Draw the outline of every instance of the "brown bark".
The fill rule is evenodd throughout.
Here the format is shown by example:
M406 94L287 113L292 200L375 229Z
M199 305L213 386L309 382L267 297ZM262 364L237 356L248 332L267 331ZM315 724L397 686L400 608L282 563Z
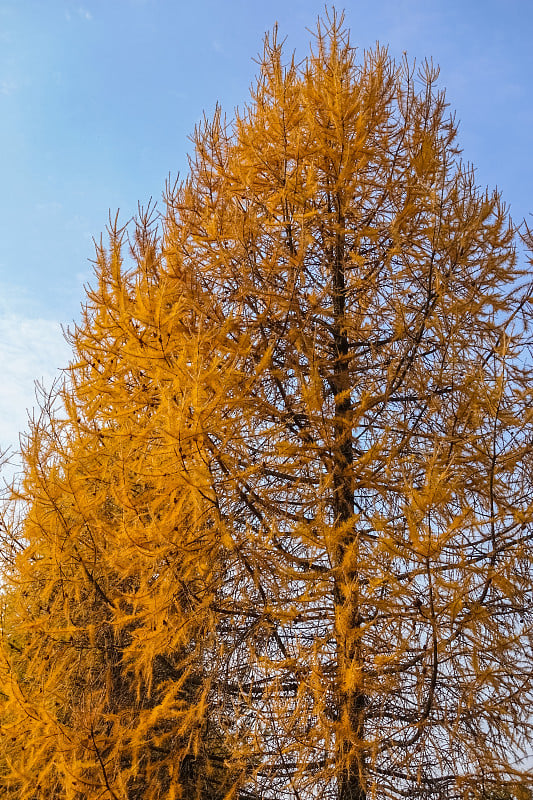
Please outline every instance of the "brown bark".
M346 300L344 218L338 213L336 240L331 255L334 321L334 360L332 385L335 401L333 472L333 499L334 523L339 532L335 539L334 561L336 569L334 597L337 632L338 705L337 714L340 725L337 744L340 767L338 778L338 800L365 800L364 708L365 704L359 634L360 623L356 532L353 527L354 509L353 472L353 409L350 389L349 344L346 329ZM345 680L348 670L353 671L354 666L359 676L355 686Z

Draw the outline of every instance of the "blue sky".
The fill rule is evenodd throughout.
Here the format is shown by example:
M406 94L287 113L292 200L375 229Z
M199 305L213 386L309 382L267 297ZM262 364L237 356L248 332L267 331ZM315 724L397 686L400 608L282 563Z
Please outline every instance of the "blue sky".
M235 106L244 104L257 67L253 60L261 50L263 35L277 20L288 50L303 58L308 51L309 35L325 5L314 0L224 0L0 0L0 376L0 446L14 446L33 403L33 379L50 383L58 367L66 364L70 355L59 328L75 319L84 296L83 286L91 277L92 241L105 227L109 212L120 208L124 221L152 196L159 201L166 177L186 173L189 136L204 112L211 114L217 100L231 118ZM399 57L406 50L410 59L431 56L441 67L441 83L460 122L459 138L466 159L475 164L480 185L499 186L516 220L533 213L533 48L533 3L526 0L346 0L344 6L353 44L365 49L378 40Z

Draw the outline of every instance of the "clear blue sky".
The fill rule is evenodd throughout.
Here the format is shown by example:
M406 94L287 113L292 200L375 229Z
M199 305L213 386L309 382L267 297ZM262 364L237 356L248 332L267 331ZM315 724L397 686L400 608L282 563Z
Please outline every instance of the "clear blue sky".
M53 0L0 0L0 445L16 445L17 435L33 402L33 378L51 379L56 368L67 363L68 352L58 327L77 317L84 285L91 277L92 240L105 227L109 210L120 208L124 221L151 196L159 200L166 177L186 170L186 155L191 147L188 137L205 111L209 116L218 100L229 115L246 100L265 32L277 21L290 49L303 58L308 50L309 32L325 5L314 0ZM353 44L365 48L380 40L397 57L405 50L411 59L430 56L441 65L441 82L460 121L460 136L465 158L477 165L479 184L500 187L517 220L533 212L533 3L529 0L346 0L344 6Z

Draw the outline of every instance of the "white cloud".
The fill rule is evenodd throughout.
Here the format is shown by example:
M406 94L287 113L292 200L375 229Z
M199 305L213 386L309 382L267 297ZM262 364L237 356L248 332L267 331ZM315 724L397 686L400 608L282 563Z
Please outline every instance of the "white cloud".
M75 10L75 12L73 8L73 13L77 14L79 18L89 21L93 19L91 12L83 6L78 6ZM72 21L72 15L68 7L65 11L65 18L68 22Z
M37 405L35 394L35 380L41 381L49 389L55 379L60 376L60 369L67 366L70 352L69 346L63 338L60 324L53 320L27 316L5 308L0 308L0 449L18 450L19 433L28 429L28 416Z
M36 203L34 207L37 212L53 213L57 213L62 211L64 207L62 203L57 201L47 201L49 202Z
M0 81L0 94L7 96L13 94L19 87L18 82L12 79L4 79Z

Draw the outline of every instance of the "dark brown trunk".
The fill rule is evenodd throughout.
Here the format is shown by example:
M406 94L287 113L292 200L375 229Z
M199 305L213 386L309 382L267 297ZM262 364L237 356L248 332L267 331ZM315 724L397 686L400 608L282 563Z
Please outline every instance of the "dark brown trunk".
M334 594L337 646L337 693L339 732L337 738L337 756L339 761L338 782L338 800L366 800L365 781L364 724L365 697L362 677L359 629L360 625L357 542L354 524L353 433L353 411L350 387L349 343L346 328L346 291L344 222L342 214L338 212L335 244L331 251L334 323L334 340L333 389L335 401L333 471L333 511L337 532L335 550L333 554L336 571ZM354 666L356 678L346 682L347 674L354 675Z

